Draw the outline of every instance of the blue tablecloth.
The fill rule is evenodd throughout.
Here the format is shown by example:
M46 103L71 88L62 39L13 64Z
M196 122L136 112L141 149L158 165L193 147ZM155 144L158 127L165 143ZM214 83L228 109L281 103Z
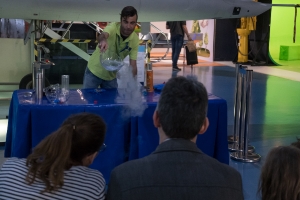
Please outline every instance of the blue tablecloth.
M148 107L145 111L142 117L126 117L123 113L124 104L114 101L118 94L117 90L108 90L101 92L96 92L90 88L85 90L71 90L69 100L63 104L50 104L44 96L42 104L36 104L34 98L27 95L30 90L20 90L14 91L10 105L6 143L5 150L5 157L16 157L23 158L28 156L33 148L44 138L59 127L64 120L71 114L83 112L89 112L97 114L103 118L107 125L107 131L105 141L107 148L97 156L94 162L90 167L101 171L108 183L111 170L118 165L129 160L140 158L150 154L158 146L158 134L157 129L153 126L152 116L159 98L159 93L152 93L145 97ZM198 136L197 143L198 147L205 153L217 159L221 162L228 164L229 160L227 146L227 105L225 100L210 94L209 96L208 117L210 121L210 125L206 133Z

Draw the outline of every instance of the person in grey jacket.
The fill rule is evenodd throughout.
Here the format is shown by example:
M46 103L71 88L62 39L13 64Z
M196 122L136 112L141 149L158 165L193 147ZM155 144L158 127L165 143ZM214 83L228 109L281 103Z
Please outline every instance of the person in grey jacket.
M140 199L147 200L153 199L158 200L195 200L203 199L206 200L239 200L243 199L243 193L241 176L236 170L229 166L221 163L215 159L204 154L196 145L197 134L202 134L206 131L209 125L209 121L207 117L208 95L205 86L193 77L176 77L170 79L165 85L163 89L156 109L153 116L154 127L157 127L159 136L159 145L153 153L143 158L126 162L117 167L112 171L110 181L108 187L107 199L112 200L136 200Z

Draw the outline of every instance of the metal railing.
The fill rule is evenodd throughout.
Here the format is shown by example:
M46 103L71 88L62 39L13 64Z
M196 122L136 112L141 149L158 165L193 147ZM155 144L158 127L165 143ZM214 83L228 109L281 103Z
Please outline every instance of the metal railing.
M249 140L249 128L250 108L251 88L253 76L253 70L248 70L246 66L243 66L239 64L236 64L236 83L235 94L234 117L234 131L233 136L229 136L228 139L229 144L228 149L233 152L230 155L231 159L242 162L258 162L261 157L259 154L254 153L255 148L248 144Z
M152 46L151 44L150 52L158 43L158 42L161 38L162 35L163 37L166 42L167 43L163 43L165 44L163 45L167 47L167 49L164 55L161 57L155 59L151 59L151 63L154 63L159 62L164 59L165 59L169 52L170 44L170 42L168 38L168 35L162 31L157 27L151 23L150 22L150 26L151 26L159 32L159 34L154 36L153 33L149 32L149 33L140 37L140 40L142 40L146 41L150 39L152 42ZM137 25L141 27L140 23L139 25L138 23ZM147 54L149 52L146 52L146 56Z

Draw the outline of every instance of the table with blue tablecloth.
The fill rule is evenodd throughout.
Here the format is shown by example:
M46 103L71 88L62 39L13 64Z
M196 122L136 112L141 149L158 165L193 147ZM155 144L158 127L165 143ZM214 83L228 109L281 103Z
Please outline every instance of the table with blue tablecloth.
M16 90L13 94L9 110L9 114L7 134L5 150L5 157L15 157L24 158L28 156L33 148L44 138L58 128L66 118L72 114L83 112L90 112L100 115L104 120L107 125L107 130L105 139L106 149L98 155L94 162L90 167L101 171L108 183L111 170L118 165L127 161L143 157L154 151L158 144L158 134L157 129L153 126L152 116L159 98L159 92L150 93L143 97L147 107L144 113L141 117L135 117L126 115L128 108L124 102L116 100L118 96L118 91L114 89L101 91L92 89L79 89L70 91L70 96L67 102L62 104L50 104L45 96L40 104L36 103L34 94L32 95L32 90ZM197 143L198 147L205 153L215 158L221 162L228 164L229 160L227 146L227 105L225 100L210 94L209 96L208 115L210 123L208 130L203 134L198 136Z

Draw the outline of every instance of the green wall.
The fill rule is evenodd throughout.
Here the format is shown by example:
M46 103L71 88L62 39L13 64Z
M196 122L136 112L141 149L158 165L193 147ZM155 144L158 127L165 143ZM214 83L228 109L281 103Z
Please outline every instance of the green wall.
M278 7L272 6L271 17L270 36L269 47L269 51L270 57L273 61L279 65L296 66L300 66L300 59L298 60L289 61L283 60L279 60L280 49L280 45L284 45L291 46L299 45L298 52L295 52L295 47L293 52L288 53L294 53L294 55L298 53L300 56L300 9L298 9L296 40L293 44L294 21L295 9L294 7ZM273 0L271 4L296 4L300 1L292 0Z

